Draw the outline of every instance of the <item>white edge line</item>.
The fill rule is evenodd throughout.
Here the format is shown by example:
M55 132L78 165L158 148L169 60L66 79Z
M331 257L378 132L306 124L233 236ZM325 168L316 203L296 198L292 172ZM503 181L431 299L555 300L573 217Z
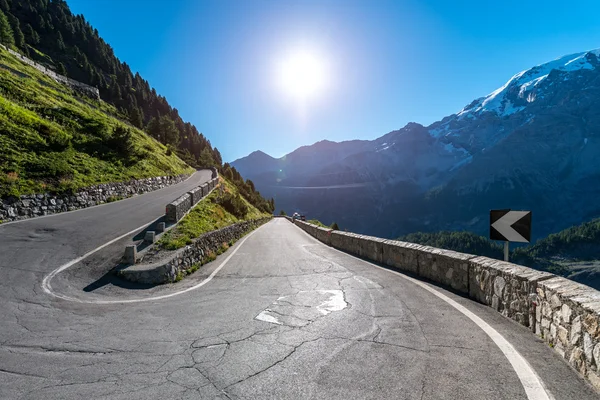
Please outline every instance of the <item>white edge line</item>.
M53 291L50 285L50 280L59 273L63 271L105 247L142 228L146 225L125 234L112 240L80 257L65 264L53 271L45 277L42 283L42 289L48 294L64 300L88 304L112 304L135 303L160 300L176 296L196 289L210 282L216 274L220 271L242 246L247 239L266 224L264 224L259 227L245 236L237 246L221 264L204 280L193 286L180 291L158 296L134 299L112 300L83 300L60 294Z
M453 307L472 321L487 334L502 352L508 360L519 378L529 400L553 400L554 398L546 389L541 379L523 356L497 331L478 316L459 303L421 281L408 276L396 271L381 267L366 260L364 260L325 244L316 239L301 228L297 227L309 237L318 243L326 246L331 249L382 270L395 274L411 282L428 291Z
M161 190L169 188L172 186L183 183L187 181L193 177L199 171L197 170L183 181L176 184L171 185L155 190L140 194L135 194L129 197L119 200L115 202L107 202L99 204L89 207L80 208L75 210L55 213L39 216L12 221L4 222L0 224L0 229L4 226L21 223L29 221L36 220L68 214L82 211L95 208L106 206L113 204L124 202L131 199L138 198L146 194L157 192ZM116 182L119 183L124 183L122 182Z

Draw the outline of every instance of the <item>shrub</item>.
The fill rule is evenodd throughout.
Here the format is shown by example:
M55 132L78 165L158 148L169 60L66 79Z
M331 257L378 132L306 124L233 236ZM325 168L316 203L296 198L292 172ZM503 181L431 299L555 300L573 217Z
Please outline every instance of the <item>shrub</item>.
M239 195L233 195L230 193L226 193L221 197L217 201L223 208L233 215L238 218L244 218L248 211L248 207L244 202Z
M334 230L339 230L339 227L337 223L335 222L333 222L330 226L331 229Z

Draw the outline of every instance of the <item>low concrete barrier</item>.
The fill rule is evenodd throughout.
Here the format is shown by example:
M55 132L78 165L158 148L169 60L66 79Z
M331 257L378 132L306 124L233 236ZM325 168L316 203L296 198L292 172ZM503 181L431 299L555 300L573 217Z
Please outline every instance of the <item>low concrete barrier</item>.
M118 272L119 276L129 281L147 284L159 284L176 281L178 277L194 267L204 263L213 258L219 250L232 241L238 240L247 233L269 221L272 217L267 217L255 220L241 222L210 232L206 233L193 240L191 244L178 250L152 257L143 257L139 264L132 265Z
M169 222L177 222L193 207L204 197L208 195L214 187L216 187L218 183L218 177L210 180L202 185L191 190L166 206L165 218Z
M188 192L188 193L191 197L191 205L192 207L198 203L201 199L203 197L201 188L200 187L196 187Z
M170 203L166 207L166 217L167 221L171 222L175 222L179 221L192 206L191 196L187 193Z
M207 195L208 194L210 190L209 191L208 183L205 183L200 186L201 192L203 197Z
M596 388L600 390L600 292L589 287L549 273L498 260L405 242L390 240L321 228L305 222L286 218L321 242L343 251L449 287L495 309L503 315L516 321L532 330L550 345Z

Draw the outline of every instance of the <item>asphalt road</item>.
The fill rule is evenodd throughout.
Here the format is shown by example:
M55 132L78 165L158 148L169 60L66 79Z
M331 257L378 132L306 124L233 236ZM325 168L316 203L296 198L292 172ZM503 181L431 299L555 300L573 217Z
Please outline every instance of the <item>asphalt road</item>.
M63 300L41 290L42 281L51 271L162 214L166 200L205 179L199 175L178 186L103 207L0 227L0 318L0 399L53 399L107 398L126 399L268 398L277 399L528 399L515 369L489 335L451 304L401 275L346 255L317 242L285 219L275 219L238 242L230 250L182 282L153 288L130 287L113 280L86 291L82 289L107 271L129 236L58 274L52 282L53 293L67 295L74 300ZM550 396L556 399L598 399L598 395L556 353L527 330L488 308L433 285L426 285L476 314L513 345L540 377Z

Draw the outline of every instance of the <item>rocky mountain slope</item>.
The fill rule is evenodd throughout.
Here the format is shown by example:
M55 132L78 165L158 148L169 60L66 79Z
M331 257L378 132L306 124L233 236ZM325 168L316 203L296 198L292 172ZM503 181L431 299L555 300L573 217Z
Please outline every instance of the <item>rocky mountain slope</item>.
M600 87L599 49L566 56L514 75L505 85L487 96L475 100L460 111L426 127L415 123L371 141L353 141L337 143L325 141L302 147L277 160L262 153L259 163L257 153L231 163L246 177L252 179L260 192L276 199L277 207L290 212L299 211L316 218L337 221L353 231L392 237L416 231L465 230L486 235L490 208L528 209L533 211L533 238L537 239L575 224L600 216L600 206L596 200L600 192Z

